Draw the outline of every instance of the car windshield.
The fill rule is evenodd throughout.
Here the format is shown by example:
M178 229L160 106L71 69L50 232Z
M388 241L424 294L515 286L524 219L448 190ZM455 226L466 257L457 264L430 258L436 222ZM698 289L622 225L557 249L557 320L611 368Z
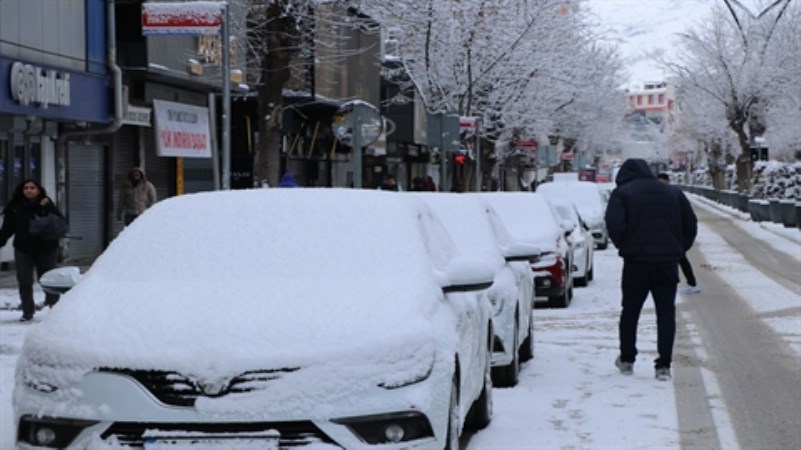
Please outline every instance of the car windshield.
M537 187L537 191L550 198L556 198L568 200L573 202L580 208L590 208L599 209L603 207L602 198L598 189L593 183L583 182L555 182L551 183L544 183Z
M501 192L497 193L485 193L477 194L479 198L485 199L495 210L501 218L509 233L513 239L530 241L545 245L553 245L557 236L561 235L561 229L556 214L547 200L542 196L536 193L522 193Z

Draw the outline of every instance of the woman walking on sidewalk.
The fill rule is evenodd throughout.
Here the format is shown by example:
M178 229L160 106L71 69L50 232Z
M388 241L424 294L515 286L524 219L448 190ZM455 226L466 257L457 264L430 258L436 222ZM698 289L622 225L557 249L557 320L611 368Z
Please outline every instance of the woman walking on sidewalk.
M690 261L689 261L685 252L679 262L679 266L687 284L687 286L679 289L679 292L686 294L693 294L700 293L701 289L697 286L697 282ZM658 180L666 184L670 184L670 179L669 174L662 172L657 175Z
M0 229L0 249L4 246L13 234L13 240L16 276L23 314L20 321L25 322L32 320L35 309L33 294L34 269L39 277L48 270L56 267L58 256L59 240L32 234L30 228L31 219L52 214L64 220L64 216L47 196L44 188L36 181L32 179L27 179L16 188L12 197L3 210L3 223ZM45 304L52 307L58 300L58 295L46 294Z

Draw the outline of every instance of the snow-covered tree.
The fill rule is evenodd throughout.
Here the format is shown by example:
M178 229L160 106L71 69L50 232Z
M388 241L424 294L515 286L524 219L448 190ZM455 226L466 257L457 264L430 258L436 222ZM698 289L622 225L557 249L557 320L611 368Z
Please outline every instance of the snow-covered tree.
M256 180L265 180L271 185L276 184L279 176L281 151L283 147L282 139L283 97L288 86L303 86L304 80L316 68L322 65L333 71L346 58L366 49L345 49L343 42L348 39L347 33L338 33L337 30L361 28L366 20L348 9L355 3L349 0L230 0L247 11L246 23L238 24L240 29L247 29L247 36L242 41L248 55L250 83L258 92L259 138L254 157L254 174ZM301 95L315 96L313 92L304 87Z
M609 117L609 107L621 103L612 100L618 81L619 63L613 52L594 45L579 0L398 0L391 2L364 1L361 7L384 25L400 30L399 55L430 112L446 112L479 117L481 125L479 133L489 143L509 141L516 136L527 138L557 132L590 144L606 137L589 132L589 127L597 125L594 117ZM484 153L505 157L503 148L496 147ZM622 118L622 108L611 114Z
M692 125L695 131L717 129L722 116L736 139L739 151L736 157L738 188L743 191L748 189L751 177L750 149L756 136L762 137L771 126L770 117L776 117L778 107L784 115L785 95L788 79L798 80L783 66L788 51L798 53L798 47L790 47L797 38L799 31L797 19L794 23L787 18L797 17L797 7L792 5L790 0L777 0L764 7L758 16L747 10L736 0L724 0L728 10L721 7L715 8L709 21L681 35L681 49L676 61L664 62L665 68L676 77L679 87L684 91L684 103L708 104L717 110L700 113L703 107L696 107L695 120L710 119L718 123ZM714 135L705 140L711 142L719 142Z

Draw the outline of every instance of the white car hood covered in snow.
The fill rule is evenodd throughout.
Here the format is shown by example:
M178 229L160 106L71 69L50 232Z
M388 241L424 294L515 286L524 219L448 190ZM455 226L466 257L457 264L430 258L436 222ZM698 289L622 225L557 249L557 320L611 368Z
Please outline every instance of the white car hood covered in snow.
M436 225L425 221L430 212L409 197L394 193L329 189L272 189L234 192L197 194L160 202L125 230L51 313L28 333L24 355L39 364L76 367L165 368L225 376L245 370L312 364L350 355L385 354L394 342L403 343L431 341L438 329L453 330L441 321L453 320L441 299L443 295L436 272L454 255L452 244ZM433 238L426 245L420 234Z

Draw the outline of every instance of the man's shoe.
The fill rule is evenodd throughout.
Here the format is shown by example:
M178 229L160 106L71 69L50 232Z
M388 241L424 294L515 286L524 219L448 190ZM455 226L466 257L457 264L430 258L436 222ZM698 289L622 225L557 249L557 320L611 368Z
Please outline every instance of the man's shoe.
M615 366L619 369L622 374L627 375L632 375L633 373L633 363L629 362L623 362L620 357L619 355L615 361Z
M670 368L664 367L659 367L655 369L655 378L660 381L670 381L672 377L671 376L671 372Z
M696 286L687 286L680 289L680 293L685 294L696 294L701 292L701 291L700 287Z
M33 318L32 316L27 316L23 315L19 320L19 322L24 322L22 323L30 322L34 319Z

